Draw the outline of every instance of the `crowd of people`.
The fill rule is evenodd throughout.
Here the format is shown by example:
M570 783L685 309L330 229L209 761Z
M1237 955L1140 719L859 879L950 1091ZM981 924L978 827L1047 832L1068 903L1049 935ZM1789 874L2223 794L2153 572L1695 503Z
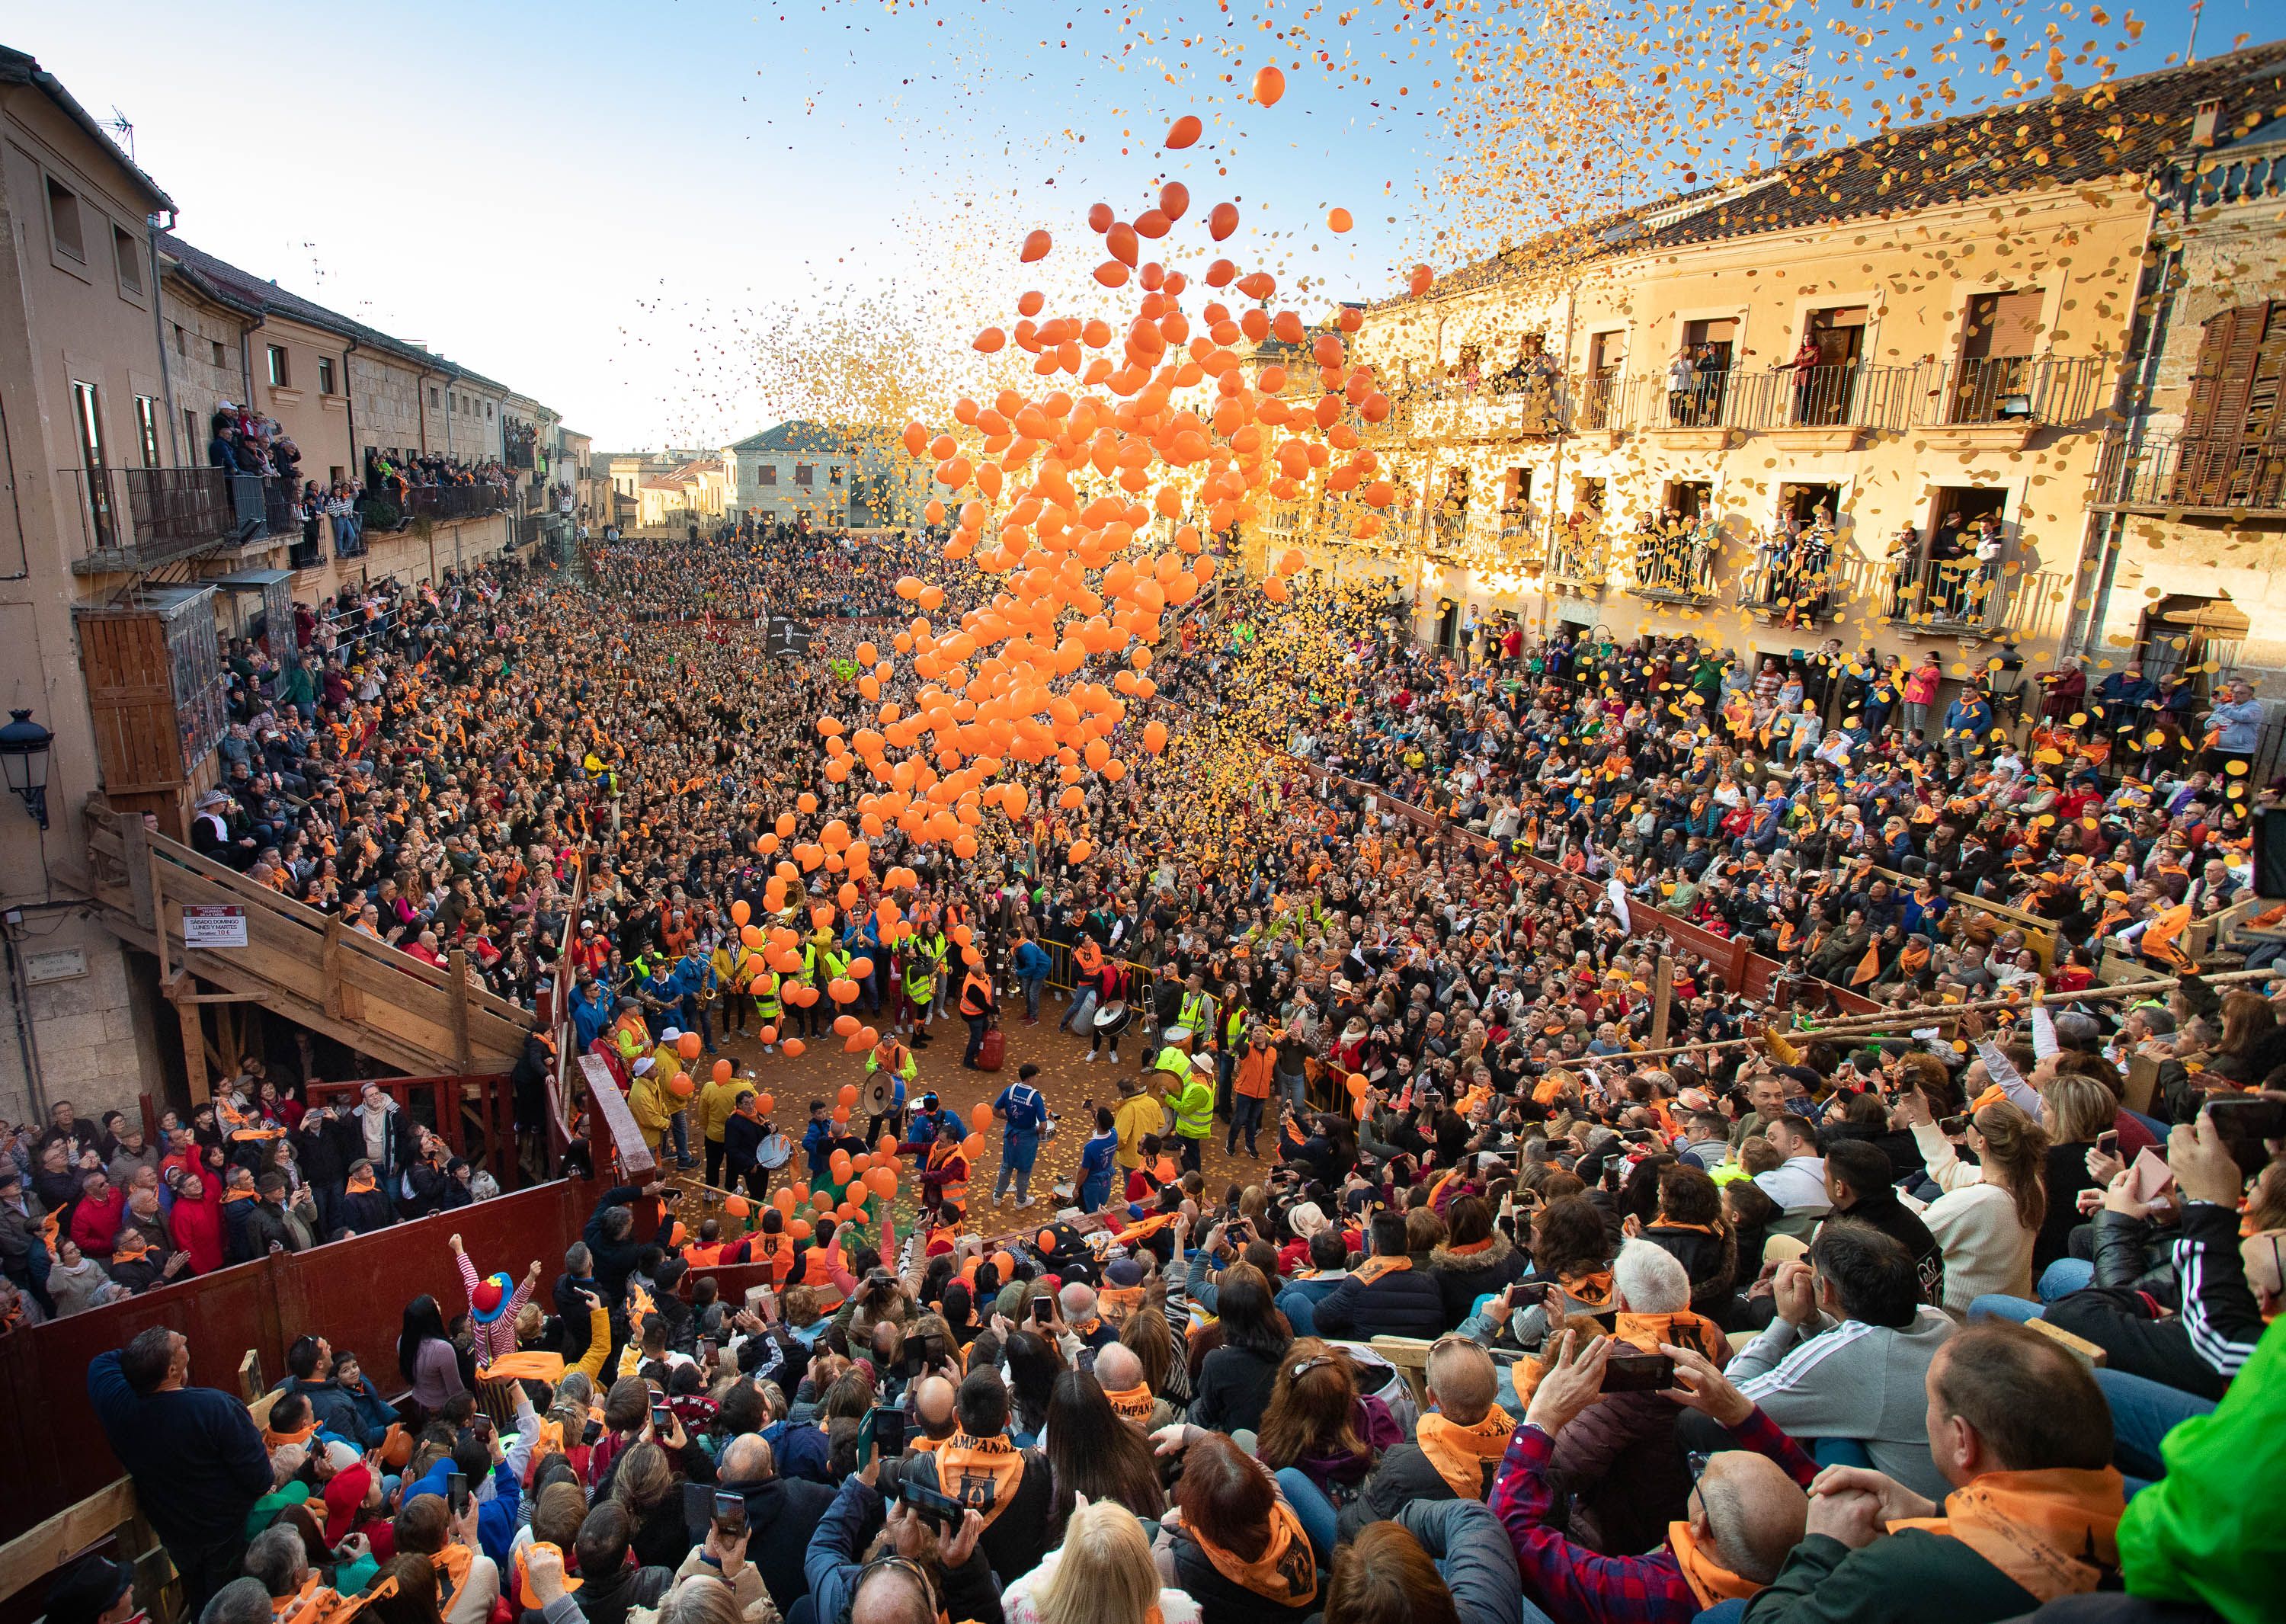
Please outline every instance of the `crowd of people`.
M895 592L899 578L921 576L942 565L938 544L926 530L856 532L808 522L751 517L721 526L711 536L615 538L590 550L589 565L598 587L609 596L634 604L641 619L752 620L773 615L808 620L884 619L909 610Z
M2051 1015L2032 994L2084 989L2105 951L2179 971L2183 927L2248 887L2245 810L2226 735L2197 770L2129 779L2018 741L1972 682L1933 727L1936 681L1839 646L1759 669L1688 640L1528 640L1459 661L1415 646L1374 603L1324 589L1275 614L1183 624L1152 671L1174 745L1066 796L1056 762L1008 768L1030 798L947 850L883 826L871 871L913 870L893 941L870 878L769 911L761 842L863 817L863 784L823 772L816 720L913 696L859 627L826 628L806 658L764 667L756 639L704 619L767 614L784 556L629 542L598 549L587 580L487 572L394 599L383 631L321 661L311 706L246 679L251 736L302 724L266 773L293 812L256 826L237 762L205 847L413 951L457 946L516 996L569 983L578 1042L613 1065L660 1160L703 1147L742 1201L701 1219L656 1188L611 1190L544 1298L469 1271L468 1313L409 1305L394 1407L313 1335L263 1432L185 1393L180 1341L155 1332L90 1374L109 1434L215 1624L239 1624L311 1582L374 1599L385 1624L537 1613L549 1624L805 1620L1300 1620L2006 1619L2103 1590L2261 1617L2260 1508L2232 1463L2275 1430L2286 1191L2269 1084L2286 1061L2272 986ZM886 1131L920 1207L909 1225L792 1217L761 1156L770 1108L726 1066L704 1093L666 1086L728 1032L819 1037L843 982L899 1090L875 1123L816 1098L798 1132L821 1187ZM1027 1076L996 1098L998 1177L975 1123L902 1086L935 1014L968 1019L971 1064L994 1017L1056 1018L1110 1068L1072 1186L1021 1240L1003 1234L1050 1123ZM1631 917L1647 903L1778 961L1759 997ZM1847 988L1897 1013L1887 1030L1821 1037ZM746 922L798 926L799 971L761 968ZM1429 1343L1419 1388L1369 1344L1383 1334ZM761 1264L770 1283L730 1301L705 1269ZM1660 950L1670 958L1670 1052L1652 1051ZM1974 904L1981 896L2051 922L2039 942ZM180 1428L226 1428L189 1467ZM1952 1008L2018 990L2006 1019Z
M309 1106L299 1077L272 1078L262 1060L247 1056L210 1100L185 1116L162 1110L153 1135L141 1120L114 1110L93 1121L78 1116L68 1100L54 1102L45 1124L0 1125L0 1272L7 1326L37 1325L278 1252L293 1252L499 1196L498 1180L459 1155L378 1084L367 1084L355 1107Z

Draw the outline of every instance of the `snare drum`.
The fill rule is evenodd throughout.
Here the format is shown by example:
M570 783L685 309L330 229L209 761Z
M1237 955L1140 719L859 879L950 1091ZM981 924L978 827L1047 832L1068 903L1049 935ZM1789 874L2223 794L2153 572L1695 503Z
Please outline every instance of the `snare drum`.
M1096 1034L1115 1039L1125 1029L1131 1020L1131 1011L1123 1001L1115 1000L1098 1009L1093 1018L1092 1029Z
M765 1172L773 1172L787 1164L791 1158L793 1147L791 1140L782 1133L773 1131L761 1138L756 1151L756 1165Z

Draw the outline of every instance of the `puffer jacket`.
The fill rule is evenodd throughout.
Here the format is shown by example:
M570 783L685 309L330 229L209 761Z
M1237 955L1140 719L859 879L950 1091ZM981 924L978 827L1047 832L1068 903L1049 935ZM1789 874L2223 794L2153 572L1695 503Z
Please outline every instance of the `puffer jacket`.
M1490 1240L1470 1252L1457 1253L1448 1245L1439 1245L1429 1256L1430 1272L1436 1277L1442 1297L1446 1327L1455 1326L1471 1313L1478 1297L1503 1290L1523 1276L1527 1259L1506 1234L1495 1230Z
M1368 1338L1378 1334L1434 1339L1455 1322L1446 1316L1444 1294L1436 1273L1415 1257L1408 1267L1381 1273L1368 1281L1355 1273L1314 1308L1314 1324L1320 1336Z

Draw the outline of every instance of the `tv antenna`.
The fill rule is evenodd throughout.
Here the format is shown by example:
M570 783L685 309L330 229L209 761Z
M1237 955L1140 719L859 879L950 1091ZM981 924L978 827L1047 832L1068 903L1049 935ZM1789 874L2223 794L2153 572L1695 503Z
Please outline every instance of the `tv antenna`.
M130 162L136 162L134 125L114 104L111 118L100 122L101 127L112 133L125 150Z

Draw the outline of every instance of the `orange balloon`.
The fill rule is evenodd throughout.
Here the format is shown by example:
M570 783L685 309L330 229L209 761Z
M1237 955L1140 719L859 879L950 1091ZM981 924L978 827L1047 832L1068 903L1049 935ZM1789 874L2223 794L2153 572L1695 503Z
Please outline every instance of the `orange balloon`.
M972 1161L981 1154L984 1147L984 1138L982 1134L973 1132L963 1140L962 1148L965 1155Z
M1267 65L1258 70L1252 82L1252 98L1265 108L1275 105L1284 95L1286 82L1282 71L1273 65Z
M1033 263L1046 256L1052 246L1050 233L1043 229L1036 229L1027 233L1020 256L1021 263Z
M1344 208L1336 206L1328 210L1327 224L1329 230L1337 233L1347 233L1352 228L1353 221L1351 213Z
M1210 235L1215 241L1225 240L1235 232L1240 222L1239 211L1234 203L1226 201L1218 203L1209 212L1209 227ZM1211 272L1209 277L1210 285L1220 285L1214 283Z
M733 1068L730 1061L726 1059L718 1059L713 1068L713 1080L717 1083L726 1082L731 1077Z
M795 1241L808 1240L813 1233L813 1226L808 1220L799 1218L789 1218L785 1232L790 1238Z
M837 1035L846 1037L852 1037L858 1029L860 1024L855 1015L845 1014L837 1017L833 1023L833 1029Z
M1195 143L1202 132L1202 121L1194 115L1186 114L1176 119L1170 127L1163 144L1168 149L1179 150L1187 148Z
M775 1105L774 1094L765 1092L758 1095L755 1102L757 1110L766 1117L774 1110Z
M743 1196L730 1195L724 1202L724 1212L728 1217L743 1219L747 1217L751 1210L748 1202Z
M772 1195L772 1202L782 1213L790 1213L797 1202L795 1194L792 1186L782 1186Z
M731 918L734 925L741 926L746 926L751 917L751 905L745 898L735 900L731 909Z
M1434 280L1434 274L1430 266L1424 264L1415 265L1410 276L1409 288L1412 295L1418 296L1425 294L1430 290Z
M689 1098L695 1091L695 1085L687 1073L678 1071L668 1082L668 1092L678 1098Z
M856 1101L859 1093L856 1085L852 1083L841 1086L838 1097L839 1103L844 1106L853 1106ZM835 1153L845 1160L847 1153Z
M806 1046L800 1038L787 1038L783 1045L783 1051L788 1058L799 1058L805 1051Z
M777 1040L777 1028L774 1025L765 1025L759 1029L757 1035L758 1040L765 1045L774 1045Z
M699 1034L687 1032L680 1035L677 1045L677 1053L685 1060L698 1059L702 1050L702 1042Z
M990 1100L981 1100L973 1108L969 1123L975 1132L981 1133L989 1129L994 1119L993 1105Z

